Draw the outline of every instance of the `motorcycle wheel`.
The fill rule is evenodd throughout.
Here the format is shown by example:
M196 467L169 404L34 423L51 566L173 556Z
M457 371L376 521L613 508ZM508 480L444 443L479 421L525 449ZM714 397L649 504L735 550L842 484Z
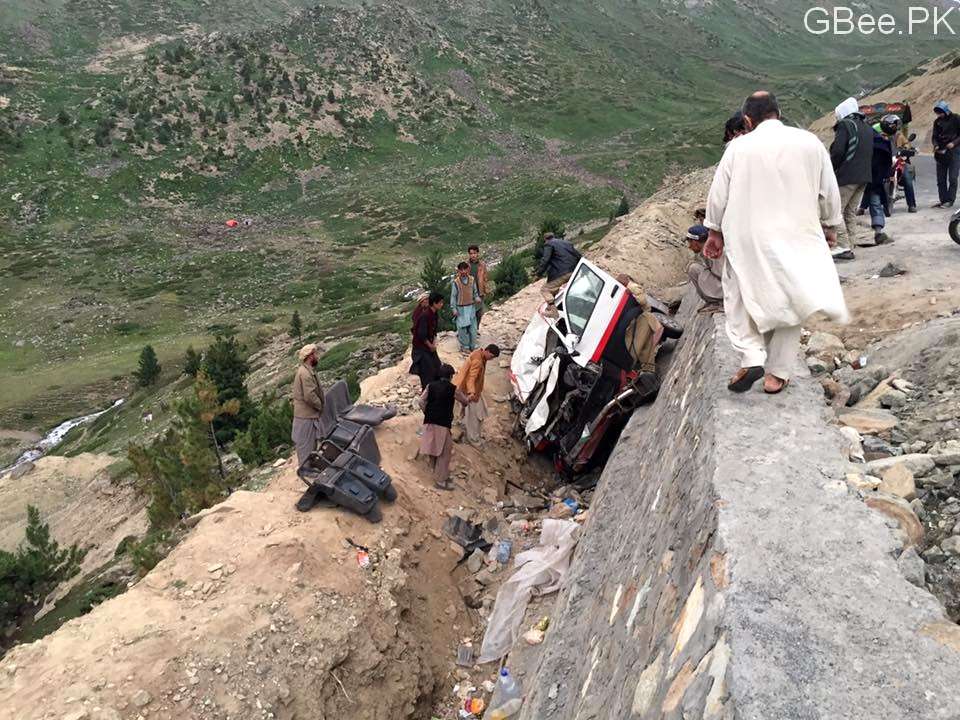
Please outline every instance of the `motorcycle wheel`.
M956 214L951 220L949 226L949 233L952 240L960 246L960 214Z

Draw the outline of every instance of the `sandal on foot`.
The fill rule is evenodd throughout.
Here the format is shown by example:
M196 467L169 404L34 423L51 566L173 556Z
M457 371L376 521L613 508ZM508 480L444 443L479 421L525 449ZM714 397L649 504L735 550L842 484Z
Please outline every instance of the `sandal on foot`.
M764 368L759 366L741 368L733 377L728 384L728 390L737 393L744 393L750 390L755 383L757 381L764 377Z
M446 491L451 491L455 488L449 480L443 483L439 482L434 482L434 487L439 490Z
M770 395L774 395L779 394L785 390L790 384L790 379L782 379L775 376L770 376L781 382L779 389L773 390L768 390L765 384L763 389L766 394Z

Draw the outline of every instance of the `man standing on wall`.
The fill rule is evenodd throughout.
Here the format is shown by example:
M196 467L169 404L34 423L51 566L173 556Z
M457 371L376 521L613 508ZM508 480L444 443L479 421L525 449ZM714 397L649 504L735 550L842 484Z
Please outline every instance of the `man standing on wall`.
M820 310L836 321L847 321L847 310L829 246L836 242L836 228L843 222L840 195L830 156L814 134L786 126L781 122L779 104L770 92L758 92L748 98L743 109L748 134L728 145L717 169L708 198L706 226L711 230L703 253L712 260L725 256L723 283L727 335L741 358L741 367L727 384L732 392L747 392L759 378L764 378L763 388L769 395L781 392L787 385L798 358L802 322Z
M432 292L427 297L426 307L419 306L414 314L414 319L412 329L411 374L419 375L422 390L437 378L442 363L439 357L436 344L439 319L439 312L443 306L443 297L440 293Z
M547 303L545 316L556 318L559 314L554 304L555 297L558 291L566 285L581 259L581 255L574 245L563 237L557 237L551 232L546 235L537 275L546 277L546 281L541 290L541 294Z
M473 278L480 297L480 302L477 306L477 324L478 330L481 323L485 310L485 300L488 296L489 288L489 284L487 266L480 258L480 248L476 245L469 245L468 250L470 273Z
M830 158L839 188L843 221L837 230L837 246L833 254L835 260L854 260L853 249L857 210L867 184L872 180L873 139L875 134L859 111L859 106L855 98L851 97L836 107L837 123L834 127L835 136L830 148Z

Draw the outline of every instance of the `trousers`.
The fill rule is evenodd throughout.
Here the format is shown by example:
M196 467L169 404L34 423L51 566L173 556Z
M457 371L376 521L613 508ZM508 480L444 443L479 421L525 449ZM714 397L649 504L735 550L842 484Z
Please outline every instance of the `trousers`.
M732 345L741 358L741 367L764 367L767 372L783 380L788 380L796 367L800 348L801 326L786 326L764 333L760 332L745 306L738 281L731 264L727 262L724 266L723 284L726 331Z

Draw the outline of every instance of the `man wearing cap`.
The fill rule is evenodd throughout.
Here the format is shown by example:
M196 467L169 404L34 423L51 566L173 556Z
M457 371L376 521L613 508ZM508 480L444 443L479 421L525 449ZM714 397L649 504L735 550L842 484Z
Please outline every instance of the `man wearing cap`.
M541 293L547 304L544 314L550 317L558 317L558 312L554 304L555 297L558 291L566 285L581 259L581 254L570 241L561 236L556 236L552 233L547 233L544 237L544 244L539 266L537 272L537 276L546 276L546 281L541 289Z
M829 152L840 193L843 222L837 229L837 241L832 253L834 260L854 260L853 245L857 210L865 189L872 179L873 142L874 132L860 112L858 103L855 98L849 97L835 108L837 122L834 128L835 136Z
M688 229L686 236L688 247L695 255L695 259L688 267L688 278L705 304L700 308L700 312L711 312L722 311L723 301L722 275L725 259L722 255L717 261L703 256L703 249L708 239L709 229L702 225L694 225Z
M324 392L315 369L318 361L316 345L310 344L303 347L298 353L299 364L297 368L292 387L292 394L294 409L294 417L291 438L297 451L298 467L302 466L312 452L316 450L317 442L321 432L321 416L324 405Z
M947 101L940 100L935 106L936 119L933 126L932 139L937 172L939 202L933 205L934 208L948 208L953 206L956 200L960 165L960 117L952 113Z

